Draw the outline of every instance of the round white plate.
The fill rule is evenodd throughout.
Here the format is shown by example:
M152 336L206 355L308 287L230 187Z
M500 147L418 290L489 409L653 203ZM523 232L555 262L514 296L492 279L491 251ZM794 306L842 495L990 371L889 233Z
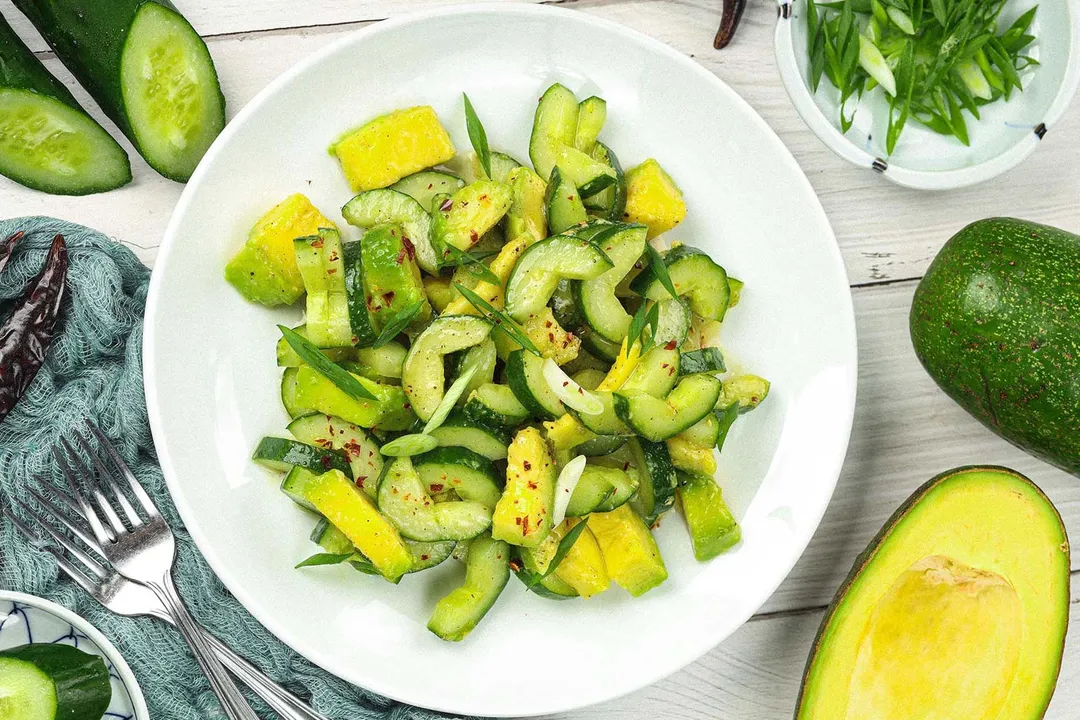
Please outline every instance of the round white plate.
M380 23L350 36L293 68L241 111L210 150L178 204L157 259L148 302L144 355L148 411L164 473L187 526L221 579L252 613L286 643L335 675L401 701L454 713L499 716L542 715L603 701L647 685L691 662L729 635L762 604L794 565L818 524L838 477L851 428L856 384L856 340L848 281L830 226L807 180L780 141L750 107L711 73L655 40L581 13L536 6L504 5L457 8ZM253 465L248 456L261 435L286 433L274 355L278 323L299 323L300 308L270 310L245 302L222 278L223 267L259 216L289 193L302 192L355 238L337 211L352 195L326 146L345 130L392 109L421 103L434 106L462 152L468 148L460 96L465 90L485 123L491 145L523 159L539 93L557 79L584 97L596 92L608 100L608 120L602 136L629 167L655 156L681 184L689 207L689 219L672 236L705 249L747 284L742 302L725 323L725 341L731 363L770 378L774 390L765 405L736 423L721 460L720 482L743 527L744 543L711 563L696 563L681 519L672 512L657 534L671 579L639 600L616 589L588 601L551 602L531 594L514 578L479 628L464 643L443 643L424 628L434 603L461 578L455 562L390 585L343 567L293 570L292 565L317 550L307 539L315 520L277 492L278 478Z
M84 652L102 657L105 661L110 673L112 684L112 698L106 717L112 720L149 720L149 713L140 688L130 668L110 641L84 619L60 605L35 596L0 590L0 650L33 643L63 644L73 646Z

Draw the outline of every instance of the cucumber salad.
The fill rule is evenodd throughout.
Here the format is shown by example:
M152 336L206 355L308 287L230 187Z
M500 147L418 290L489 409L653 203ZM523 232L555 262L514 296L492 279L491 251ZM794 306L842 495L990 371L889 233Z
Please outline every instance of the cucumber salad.
M668 573L651 530L678 503L695 557L704 562L736 545L741 532L715 481L716 458L734 421L766 398L770 384L758 376L728 372L718 342L721 323L738 302L743 285L703 251L664 235L682 222L688 209L674 180L652 158L625 172L614 152L599 140L608 108L599 96L580 100L560 83L544 91L536 110L526 164L489 146L483 124L467 96L462 103L473 152L459 155L433 108L422 106L393 111L345 134L330 146L354 194L340 212L352 229L339 228L302 195L291 195L261 218L225 271L226 279L249 300L271 306L305 303L305 324L281 329L275 356L283 372L279 396L291 420L281 435L261 439L253 460L281 475L281 491L312 516L318 550L296 567L343 564L393 583L454 558L465 565L464 581L436 604L427 627L444 640L462 640L490 609L512 576L544 599L588 598L616 585L636 597L663 583Z

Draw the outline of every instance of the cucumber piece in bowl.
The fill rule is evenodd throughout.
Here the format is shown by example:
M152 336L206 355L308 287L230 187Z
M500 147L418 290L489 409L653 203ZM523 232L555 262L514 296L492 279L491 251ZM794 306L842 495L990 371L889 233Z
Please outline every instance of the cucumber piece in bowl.
M83 195L107 191L127 184L132 178L127 155L102 127L81 108L66 88L49 73L33 53L22 42L6 22L0 16L0 174L30 188L53 194Z
M0 651L0 716L6 720L99 720L107 710L112 696L109 671L101 657L89 654L68 645L54 644L31 644Z
M200 36L168 0L18 0L14 3L30 20L69 70L132 142L151 167L165 177L185 183L225 123L225 104L211 56Z

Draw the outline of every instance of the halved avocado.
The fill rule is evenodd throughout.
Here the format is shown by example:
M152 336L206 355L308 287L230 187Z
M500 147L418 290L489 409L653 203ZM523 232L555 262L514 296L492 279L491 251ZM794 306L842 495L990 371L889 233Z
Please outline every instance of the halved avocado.
M858 559L824 617L805 669L795 720L881 720L887 718L943 718L1033 720L1043 717L1056 685L1068 623L1070 564L1069 542L1059 514L1041 490L1020 473L1000 467L964 467L934 477L901 506Z

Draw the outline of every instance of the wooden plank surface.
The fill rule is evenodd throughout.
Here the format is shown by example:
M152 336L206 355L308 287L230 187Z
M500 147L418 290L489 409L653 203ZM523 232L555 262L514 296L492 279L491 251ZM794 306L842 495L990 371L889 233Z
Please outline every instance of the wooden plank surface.
M825 606L857 553L899 503L922 482L943 469L969 463L1006 464L1033 477L1055 501L1074 537L1080 536L1080 482L1012 448L973 420L936 389L915 360L907 335L907 312L915 282L942 243L968 221L991 215L1016 215L1080 231L1080 107L1076 103L1031 158L1004 176L971 189L931 194L897 188L877 175L847 165L817 140L794 111L779 81L771 50L776 8L771 2L750 3L737 41L723 53L712 50L711 39L720 15L720 0L572 0L561 4L624 24L658 38L690 56L734 87L775 129L807 173L832 221L853 284L860 339L859 404L848 458L830 509L803 559L758 616L699 662L654 686L618 701L561 716L565 718L743 718L759 720L790 717L805 656ZM181 7L209 41L232 115L276 76L328 43L373 21L414 10L450 5L453 0L260 0L256 9L251 0L182 0ZM28 191L0 179L0 216L47 213L98 227L131 247L150 265L182 186L158 177L132 152L135 182L121 191L85 198L55 198ZM1049 718L1073 717L1080 694L1080 650L1075 618L1062 676ZM37 51L45 46L6 0L0 0L0 10ZM41 54L47 63L100 118L100 114L50 53Z

